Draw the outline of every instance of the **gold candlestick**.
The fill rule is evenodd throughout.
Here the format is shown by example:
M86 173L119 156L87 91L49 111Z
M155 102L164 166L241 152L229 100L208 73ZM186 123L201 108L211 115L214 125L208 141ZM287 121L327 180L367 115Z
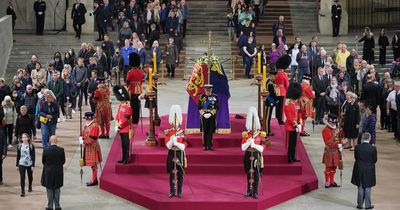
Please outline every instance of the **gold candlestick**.
M261 108L261 86L262 76L261 74L257 74L256 77L256 84L258 88L257 102L258 104L258 111L259 119L262 119Z
M154 100L156 93L151 88L147 94L147 95L149 98L149 133L145 142L145 145L150 146L156 146L157 144L157 142L155 136L155 131L153 119L153 110L152 101Z
M161 120L158 113L158 83L157 83L159 76L158 72L157 74L153 75L154 85L156 90L155 93L155 99L154 116L154 125L156 126L160 126Z

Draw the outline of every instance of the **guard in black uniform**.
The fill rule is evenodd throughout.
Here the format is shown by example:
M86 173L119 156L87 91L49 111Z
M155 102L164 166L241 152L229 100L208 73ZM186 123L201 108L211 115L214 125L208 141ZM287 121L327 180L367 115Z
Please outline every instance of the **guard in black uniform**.
M12 0L10 2L9 0L8 8L7 6L6 13L7 15L11 15L12 17L12 30L14 31L16 19L17 19L16 12L15 14L13 2Z
M339 4L339 0L335 0L333 5L332 6L331 11L332 17L333 33L333 37L337 37L339 34L340 25L342 9L341 5Z
M34 2L34 8L36 19L36 35L43 35L44 27L45 14L46 8L46 4L45 2L41 0L38 0Z
M199 100L198 107L198 108L200 112L201 123L201 127L200 129L203 133L203 149L206 150L213 150L213 143L212 145L213 134L216 130L216 115L218 108L218 102L217 95L216 95L212 93L212 89L213 85L209 84L208 84L204 86L205 88L205 94L202 94Z
M275 86L274 81L276 74L277 76L277 71L275 70L271 70L269 73L269 77L266 82L267 83L266 86L268 93L268 95L266 99L266 111L267 121L265 127L265 131L269 137L275 135L271 132L270 127L270 123L273 109L275 106L277 102L277 97L275 91Z

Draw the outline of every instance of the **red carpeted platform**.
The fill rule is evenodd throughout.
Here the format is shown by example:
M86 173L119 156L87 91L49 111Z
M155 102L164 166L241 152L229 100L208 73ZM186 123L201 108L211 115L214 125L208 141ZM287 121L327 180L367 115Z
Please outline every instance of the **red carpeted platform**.
M243 152L240 147L241 139L241 133L244 129L245 119L237 119L231 114L231 121L232 133L225 135L214 135L214 151L202 151L201 146L201 135L186 135L190 145L187 149L188 167L184 181L183 198L168 198L169 189L168 176L166 172L166 158L167 150L164 144L164 130L169 128L167 115L163 117L160 127L156 127L159 146L155 147L148 147L144 145L148 129L147 120L142 132L138 125L132 144L131 164L125 165L117 163L121 156L119 135L115 138L100 179L100 188L123 198L150 209L164 210L171 209L184 209L197 210L211 208L223 210L255 209L260 210L268 208L318 188L318 180L300 138L297 147L297 157L301 162L288 165L285 145L285 133L283 126L279 126L276 120L272 120L272 129L275 135L271 137L272 145L264 153L265 167L260 189L258 200L242 197L246 190L246 178L243 166Z

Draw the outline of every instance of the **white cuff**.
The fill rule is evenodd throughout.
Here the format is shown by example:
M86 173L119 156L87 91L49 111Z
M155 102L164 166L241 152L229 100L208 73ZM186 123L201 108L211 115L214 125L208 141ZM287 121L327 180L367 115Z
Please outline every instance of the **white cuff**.
M261 153L263 152L264 148L262 145L254 145L254 147L253 148L257 150Z

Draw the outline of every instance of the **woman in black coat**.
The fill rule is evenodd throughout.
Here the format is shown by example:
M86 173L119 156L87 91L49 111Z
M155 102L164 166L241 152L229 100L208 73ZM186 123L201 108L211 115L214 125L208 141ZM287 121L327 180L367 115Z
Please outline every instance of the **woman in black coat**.
M360 117L360 112L357 102L356 104L357 95L351 92L347 92L346 95L346 101L343 105L342 109L342 113L344 118L343 125L344 137L348 139L349 142L351 147L350 151L354 151L354 147L356 144L356 140L358 136L358 132Z
M369 28L370 27L366 27L364 31L363 37L357 42L364 42L363 47L363 59L366 60L370 65L374 60L374 53L373 49L375 46L375 42L374 37Z
M383 28L380 33L379 40L378 38L378 43L380 51L379 56L379 64L383 65L386 64L386 48L389 44L388 38L385 34L385 32Z

